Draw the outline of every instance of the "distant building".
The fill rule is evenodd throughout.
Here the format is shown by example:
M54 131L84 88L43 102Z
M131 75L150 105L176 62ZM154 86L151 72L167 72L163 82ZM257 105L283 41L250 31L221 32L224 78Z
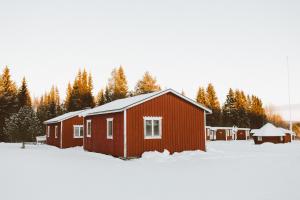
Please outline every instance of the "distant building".
M261 144L266 142L275 143L273 144L282 143L286 143L291 142L294 138L295 140L295 133L286 129L280 128L275 127L273 124L269 123L268 123L259 129L255 129L251 130L255 144Z
M227 127L216 127L206 126L206 132L207 140L212 140L210 141L217 140L226 140L224 141L231 140L246 140L250 139L250 129L248 128Z

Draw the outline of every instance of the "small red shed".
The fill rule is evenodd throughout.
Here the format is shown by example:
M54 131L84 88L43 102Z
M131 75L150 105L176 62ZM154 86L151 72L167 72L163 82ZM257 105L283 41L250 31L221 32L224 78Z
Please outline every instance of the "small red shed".
M80 111L70 112L52 119L45 121L44 123L46 126L46 142L48 145L52 145L61 148L68 148L78 146L82 146L83 144L83 117L78 117L80 116L78 115L87 110L82 110Z
M259 129L255 129L250 132L254 133L253 136L253 137L255 144L261 144L266 142L275 143L273 144L281 143L285 143L285 136L286 136L285 132L281 129L276 127L272 124L270 123L268 123Z
M112 155L116 157L128 158L139 157L145 152L150 151L158 151L162 152L166 149L172 153L176 152L180 152L188 150L206 150L206 142L205 129L206 113L211 113L211 110L171 89L155 92L117 100L95 108L81 114L84 118L84 149L89 151Z

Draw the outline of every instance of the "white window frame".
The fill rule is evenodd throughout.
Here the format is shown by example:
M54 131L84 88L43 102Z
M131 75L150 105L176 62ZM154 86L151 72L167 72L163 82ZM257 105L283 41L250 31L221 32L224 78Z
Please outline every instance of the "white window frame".
M262 136L258 136L257 139L257 140L261 142L262 140Z
M113 139L113 130L114 130L113 127L113 118L107 118L106 129L107 129L106 134L107 132L107 139ZM109 133L109 125L110 121L112 124L112 133L110 136Z
M282 135L280 138L281 143L283 140L284 142L284 137Z
M50 126L48 124L47 129L47 136L49 139L50 135Z
M162 139L162 117L145 117L143 118L144 120L144 139ZM152 134L151 136L147 136L146 133L146 121L152 121ZM159 136L154 136L154 121L155 121L158 120L159 122Z
M92 120L87 120L86 123L86 137L89 137L90 138L92 134ZM91 127L90 134L89 132L89 123Z
M58 126L56 124L55 129L55 137L57 140L58 136Z
M84 132L84 130L83 125L73 125L73 138L83 138ZM76 129L78 129L79 127L79 136L76 135ZM83 132L82 136L80 136L80 131L81 127Z

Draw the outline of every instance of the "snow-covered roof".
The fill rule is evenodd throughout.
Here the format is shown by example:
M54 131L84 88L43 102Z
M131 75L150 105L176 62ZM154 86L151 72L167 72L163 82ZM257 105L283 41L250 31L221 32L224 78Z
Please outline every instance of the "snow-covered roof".
M77 111L66 113L64 114L48 120L44 122L44 124L48 124L57 123L68 119L78 116L80 116L78 115L84 112L88 110L79 110L81 111Z
M166 90L154 92L150 93L122 99L119 99L103 105L94 108L80 114L80 116L98 115L99 114L111 113L124 111L124 110L140 104L152 99L158 97L167 93L171 93L187 101L204 110L209 113L213 112L212 111L204 106L187 97L186 97L175 91L171 89L166 89Z
M250 128L237 128L237 130L241 130L250 131Z
M281 129L285 134L296 135L295 132L291 131L287 129L282 128L278 128Z
M285 131L284 131L281 129L276 127L272 124L270 123L265 124L262 128L256 130L253 136L285 136Z
M233 127L209 127L213 130L229 130L233 129Z
M254 134L258 131L260 130L258 129L251 129L250 133L253 134Z

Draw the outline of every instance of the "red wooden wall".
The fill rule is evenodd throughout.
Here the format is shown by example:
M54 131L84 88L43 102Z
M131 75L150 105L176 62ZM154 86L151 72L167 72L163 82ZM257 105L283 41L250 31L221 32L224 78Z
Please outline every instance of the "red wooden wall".
M161 152L165 149L169 150L171 153L189 150L205 150L205 135L204 112L205 111L171 93L166 94L131 108L127 110L127 153L128 157L140 157L144 152L157 150ZM144 116L149 116L162 117L162 139L144 139Z
M123 124L124 118L123 111L119 113L114 113L101 115L89 116L85 118L84 129L85 138L84 139L84 149L90 151L95 152L112 155L116 157L123 157L124 142L123 137L124 139L124 133ZM113 139L107 139L107 118L113 118ZM90 138L86 136L86 120L92 120L92 133Z
M81 138L74 138L73 135L73 126L76 125L83 125L83 118L81 117L74 117L63 121L62 126L63 124L62 148L67 148L79 146L82 146L83 142L83 139ZM46 135L47 139L47 143L48 145L52 145L60 148L61 134L61 122L59 123L50 124L46 125L46 134L48 129L47 127L50 126L50 137L47 137L47 133ZM55 128L56 124L58 127L58 136L59 137L55 138Z

